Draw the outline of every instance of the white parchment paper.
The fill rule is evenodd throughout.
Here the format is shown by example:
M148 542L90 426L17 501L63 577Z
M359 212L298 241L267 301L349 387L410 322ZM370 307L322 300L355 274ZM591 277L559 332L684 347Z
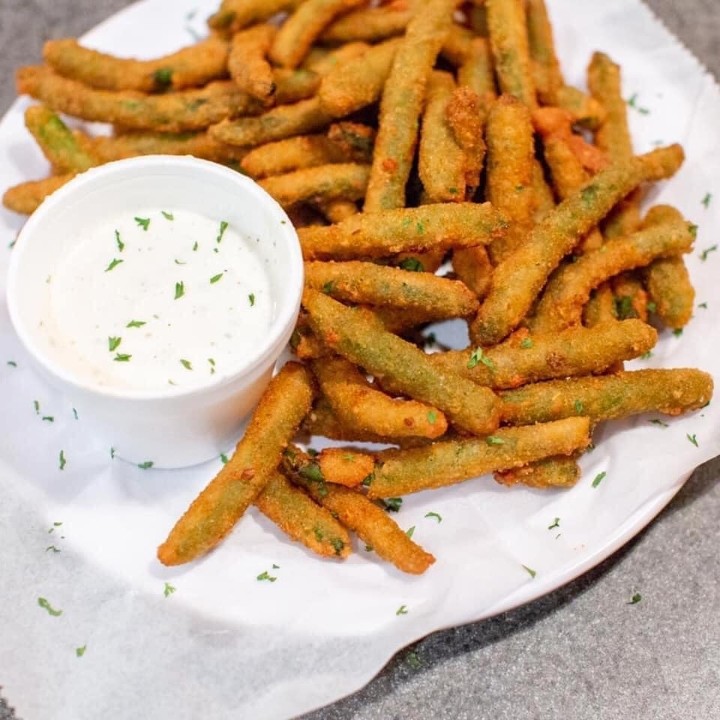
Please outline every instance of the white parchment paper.
M0 682L23 720L83 720L87 718L288 718L337 699L365 684L400 647L434 630L480 619L550 591L600 561L650 521L698 464L720 453L720 410L716 402L696 414L659 425L643 417L597 429L597 449L583 458L584 480L569 493L500 488L489 478L407 498L397 518L438 560L422 578L405 576L377 560L360 545L345 563L318 560L286 540L259 514L251 510L219 550L191 567L169 570L155 562L154 551L178 516L219 467L220 460L186 471L143 470L117 460L73 407L35 376L9 325L4 297L4 278L12 240L22 219L0 210L0 399L0 568ZM699 367L717 375L720 368L720 336L717 329L719 253L711 251L720 227L720 94L712 79L637 0L550 0L549 5L567 80L581 87L592 50L604 50L622 65L626 97L635 96L630 115L638 153L669 142L682 142L688 159L677 177L652 192L651 202L671 202L700 227L696 247L688 262L698 292L696 316L680 337L665 332L653 356L634 367ZM88 44L124 55L154 56L189 43L215 5L211 0L147 0L110 19L87 37ZM0 125L0 187L45 175L48 167L23 128L21 100ZM556 516L562 518L561 532L547 531ZM603 470L607 475L596 488L591 480ZM257 581L266 570L276 581Z

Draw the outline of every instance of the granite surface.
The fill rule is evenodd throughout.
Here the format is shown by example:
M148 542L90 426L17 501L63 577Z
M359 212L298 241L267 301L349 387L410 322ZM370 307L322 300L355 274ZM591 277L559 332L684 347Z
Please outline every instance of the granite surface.
M307 716L303 720L381 720L426 718L459 720L549 718L611 720L620 718L706 720L720 719L720 523L720 460L715 460L698 469L669 506L644 532L605 562L574 582L533 603L484 622L438 632L401 651L363 691ZM128 3L124 0L0 0L0 112L4 112L15 98L13 72L17 66L38 61L45 38L79 35ZM647 0L648 4L716 76L720 76L720 2L716 0ZM0 698L0 720L13 719L13 697ZM635 592L642 594L641 603L628 603ZM3 671L0 667L0 694Z

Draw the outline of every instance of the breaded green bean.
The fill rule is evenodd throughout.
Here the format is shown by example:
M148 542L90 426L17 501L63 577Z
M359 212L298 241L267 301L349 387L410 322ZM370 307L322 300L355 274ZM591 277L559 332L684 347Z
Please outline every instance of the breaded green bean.
M426 84L442 45L450 30L454 10L457 4L456 0L428 0L422 6L418 5L397 50L390 74L384 88L380 104L379 126L370 180L364 206L365 212L371 212L404 207L407 181L409 177L417 143L419 120L424 101Z
M304 492L298 488L279 472L275 471L271 475L267 483L255 501L256 507L292 539L299 542L321 556L345 558L351 553L350 538L344 526L339 523L327 509L316 503Z
M603 105L590 95L572 86L564 85L557 92L556 102L557 106L571 113L574 123L582 126L590 130L596 130L604 121L607 113Z
M529 50L532 63L533 77L536 88L538 99L542 104L553 105L557 103L558 90L565 85L555 47L552 27L544 0L527 0L527 23Z
M585 253L575 261L558 270L548 283L537 305L531 326L535 332L554 332L581 322L582 309L589 299L591 291L606 280L622 272L647 265L659 257L673 257L691 250L694 238L688 223L681 219L677 221L651 227L626 237L619 237L608 240L598 249Z
M554 193L545 175L544 167L536 157L533 164L533 172L532 183L535 207L534 220L536 224L542 220L556 206Z
M347 162L349 158L355 161L369 163L371 153L365 153L364 157L359 153L349 157L343 147L321 134L300 135L256 147L249 151L240 163L244 172L256 179L274 175L278 175L302 169L335 163Z
M380 98L391 68L400 40L391 39L370 48L358 57L339 63L323 77L319 92L320 103L324 110L335 117L343 117L374 103Z
M259 185L265 189L282 207L287 207L310 200L323 201L342 199L352 201L356 201L364 197L369 175L369 166L355 163L334 163L299 170L285 174L265 178L259 181Z
M394 308L432 308L444 318L467 317L476 311L478 304L477 298L462 282L440 277L428 272L417 272L360 261L336 262L319 262L305 262L305 280L306 286L326 293L335 299L356 304L390 306Z
M228 42L212 35L169 55L149 60L122 58L84 47L76 39L70 38L45 41L42 58L58 74L100 90L150 93L199 87L211 81L227 78Z
M236 32L256 23L267 21L275 15L287 11L291 11L305 0L222 0L218 11L209 17L208 24L213 29L231 34Z
M615 309L614 295L609 282L604 282L593 291L589 300L583 309L583 324L590 329L600 325L617 321Z
M358 213L359 211L356 202L341 200L322 201L318 203L321 212L330 223L338 223Z
M292 480L308 490L314 499L325 507L345 525L357 534L359 538L382 558L392 563L402 571L414 574L422 574L436 559L424 550L409 537L384 510L357 491L325 482L317 463L296 448L292 448L285 454L284 463L285 470L290 476Z
M157 154L174 155L189 155L226 164L235 164L240 162L246 154L244 150L217 141L205 131L182 133L158 133L147 131L130 131L114 136L98 136L92 137L76 132L75 136L88 153L100 164L139 155Z
M27 108L25 112L25 124L52 167L55 174L61 174L73 172L81 172L93 166L98 164L97 160L86 151L78 139L55 112L42 105L34 105Z
M374 466L372 459L365 454L356 453L353 448L341 447L327 447L314 457L324 477L330 482L348 487L359 487L372 471Z
M530 463L526 466L505 471L494 472L494 479L500 484L508 486L520 484L535 488L554 488L559 487L566 488L574 486L580 478L581 471L577 459L572 456L554 456Z
M479 300L483 300L490 288L492 271L493 269L485 246L478 246L469 248L452 250L452 266L455 273L466 286L471 289Z
M403 252L421 252L432 249L447 249L485 244L504 230L505 223L490 204L460 203L451 205L440 204L371 213L362 213L333 226L304 228L299 234L305 260L373 258L385 257Z
M346 307L325 295L312 290L305 290L303 304L308 313L311 326L327 345L378 378L381 384L386 377L406 396L430 404L442 410L452 422L466 431L476 434L485 434L497 428L498 402L493 392L451 373L446 373L434 367L424 352L408 342L385 330L376 319L360 310Z
M524 0L486 0L486 4L490 43L495 63L495 68L500 91L504 94L512 95L532 109L536 106L536 93L532 76Z
M287 363L270 382L252 415L243 436L230 459L174 526L165 542L158 549L158 558L164 565L176 565L191 561L211 550L229 533L251 503L256 499L278 467L283 452L310 409L313 392L312 381L309 371L297 363Z
M446 120L458 145L462 150L464 162L464 172L466 189L465 194L467 198L472 197L480 184L480 179L486 152L486 147L483 137L483 127L485 120L485 112L482 98L470 88L465 86L455 88L446 106Z
M27 66L19 69L17 75L18 93L32 96L56 111L91 121L114 123L130 129L149 129L157 131L177 132L202 129L236 113L255 112L257 101L238 89L232 81L220 81L211 83L201 89L181 91L159 95L148 95L130 91L118 92L94 89L76 81L60 76L44 66Z
M328 126L334 118L321 109L319 98L315 97L289 105L278 106L257 117L245 117L235 120L224 120L209 127L210 134L218 140L233 145L251 147L299 135L318 131Z
M549 456L567 455L586 448L590 441L590 421L583 416L519 428L500 428L489 437L438 441L424 447L386 450L376 453L376 469L368 485L368 496L372 498L388 498L450 485L494 472L517 468Z
M336 48L332 49L316 46L311 49L303 62L302 67L314 72L323 77L335 70L338 66L362 56L371 49L371 46L363 42L351 42Z
M418 171L424 190L426 203L461 202L465 200L466 192L465 169L465 159L463 150L458 143L446 118L446 112L449 101L455 88L455 83L451 74L439 71L432 71L427 85L425 109L422 117L418 156Z
M486 106L496 98L496 90L492 57L488 40L484 38L475 38L471 41L465 61L458 67L457 74L458 85L469 87L482 98Z
M241 90L262 101L264 105L272 104L276 89L275 79L272 68L267 59L268 53L277 31L275 26L268 24L259 24L234 35L231 42L227 65L228 72Z
M412 16L412 9L405 0L398 2L392 3L377 7L361 8L350 12L332 22L322 33L320 38L323 43L340 44L356 41L378 42L396 35L401 35L404 31Z
M506 233L489 245L488 249L491 260L496 264L509 256L524 243L534 224L533 168L535 155L533 126L528 106L511 95L502 95L491 107L486 121L487 164L486 197L491 203L508 221L509 225Z
M55 175L44 179L24 182L6 189L1 202L7 209L20 214L31 215L45 198L75 177L76 173L66 173L61 175Z
M361 5L365 0L304 0L282 24L275 38L270 51L270 57L273 62L284 67L295 68L301 63L314 42L328 25L339 16Z
M480 384L499 389L508 389L543 380L603 372L617 362L639 357L653 348L657 340L657 330L640 320L631 319L621 323L605 323L591 329L579 326L548 334L524 334L486 350L472 349L430 354L430 360L435 365L457 373Z
M471 30L453 22L447 35L440 51L442 58L452 65L457 68L465 63L471 51L471 46L474 36Z
M594 422L623 418L642 413L653 412L674 416L701 408L710 401L713 391L713 380L709 374L696 369L673 368L625 371L609 375L553 380L524 386L520 388L501 392L504 422L514 425L541 423L579 415L591 418Z
M602 219L619 200L644 181L670 177L684 160L681 146L672 145L612 166L596 175L589 183L550 212L537 224L524 244L514 253L495 267L491 288L470 328L473 343L485 346L499 342L518 326L530 309L550 274L559 264L561 260L574 246L578 238L583 236Z
M445 415L438 409L427 403L392 397L372 386L354 364L341 357L327 357L314 360L312 367L321 389L341 423L381 437L416 437L437 438L444 434L448 426Z

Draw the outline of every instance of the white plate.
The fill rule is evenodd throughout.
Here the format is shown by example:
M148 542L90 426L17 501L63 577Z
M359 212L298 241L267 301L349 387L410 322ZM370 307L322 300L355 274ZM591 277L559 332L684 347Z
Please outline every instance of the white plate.
M336 700L364 685L398 649L432 631L485 618L548 593L603 560L653 519L698 464L720 453L720 410L715 405L662 427L643 417L597 429L596 450L583 458L584 477L577 487L565 493L501 488L488 478L407 498L397 518L438 560L422 578L409 577L378 561L360 545L345 563L318 560L289 542L252 509L218 550L192 567L167 570L154 561L154 551L180 513L220 466L220 460L186 472L142 470L112 459L110 448L98 444L90 427L32 373L9 325L4 298L0 310L0 521L6 519L0 553L5 586L0 590L0 663L5 691L22 717L91 718L108 711L114 719L138 716L150 705L162 717L250 717L285 718ZM699 254L715 242L712 230L720 227L720 151L714 138L720 122L720 96L712 80L637 1L554 0L549 3L567 81L581 86L591 51L602 48L623 65L626 96L636 95L631 117L638 152L675 140L684 144L688 159L678 176L653 192L653 202L672 202L700 227L695 251L687 260L703 306L680 338L665 332L652 358L636 366L699 367L716 374L720 366L719 341L713 318L720 292L714 277L720 253ZM191 42L216 4L210 0L146 0L114 16L87 36L87 44L123 55L155 56ZM0 124L0 189L47 173L47 165L23 128L21 99ZM10 244L23 219L0 210L0 277L2 297ZM37 605L40 596L64 612L55 618ZM115 699L121 683L138 700ZM704 207L702 198L715 191L717 198ZM608 473L596 488L591 481L600 472ZM276 582L256 579L267 570ZM84 656L75 657L75 648L87 645ZM164 598L166 582L176 590Z

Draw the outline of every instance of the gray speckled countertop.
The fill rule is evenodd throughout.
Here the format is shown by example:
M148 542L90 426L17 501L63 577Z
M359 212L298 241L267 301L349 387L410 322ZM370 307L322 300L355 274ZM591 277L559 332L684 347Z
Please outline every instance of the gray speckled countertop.
M574 582L533 603L490 620L436 633L400 652L365 689L320 711L304 716L305 720L478 719L571 718L575 720L629 718L702 720L720 718L720 523L720 486L715 482L720 470L717 459L698 469L665 511L644 532L608 560ZM0 111L4 112L15 98L13 72L17 66L38 61L45 38L78 35L129 3L124 0L0 0ZM648 4L716 76L720 76L720 2L716 0L647 0ZM0 698L0 720L12 719L13 697ZM634 606L627 602L637 590L643 600Z

